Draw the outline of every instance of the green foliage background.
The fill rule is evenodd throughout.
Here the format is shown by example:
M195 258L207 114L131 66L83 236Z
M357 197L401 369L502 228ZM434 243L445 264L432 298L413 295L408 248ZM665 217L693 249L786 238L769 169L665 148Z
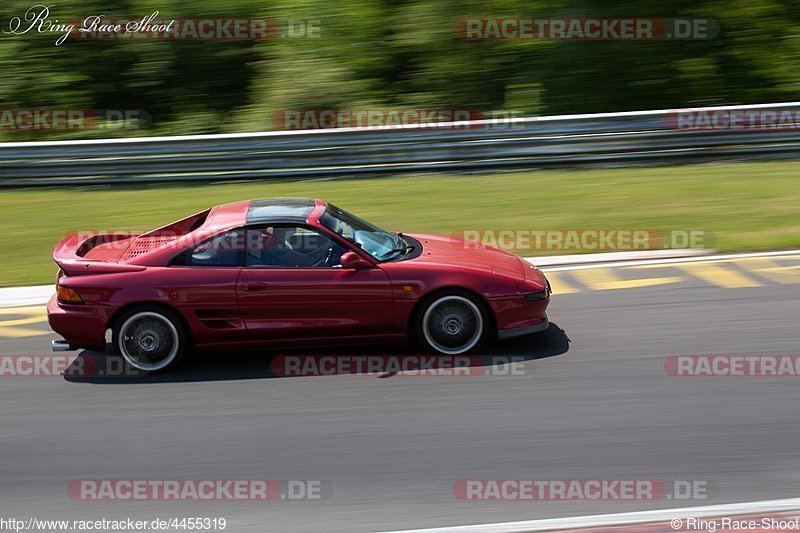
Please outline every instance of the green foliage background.
M0 130L0 141L64 138L262 131L273 128L272 114L281 109L360 109L383 108L436 109L476 109L485 113L511 111L527 115L596 112L798 100L800 92L800 3L776 0L606 0L602 2L555 0L418 0L409 2L392 0L294 0L289 3L261 0L119 0L58 0L51 8L51 18L64 22L101 14L111 18L141 18L157 10L162 18L238 18L309 19L321 21L319 37L282 37L259 41L150 40L138 39L88 40L71 37L57 48L52 34L0 35L0 108L146 109L154 122L148 129L31 132ZM458 19L492 17L622 17L707 18L720 23L719 35L709 40L613 41L463 41L454 36L453 25ZM10 17L23 15L35 0L0 3L0 30L8 30Z

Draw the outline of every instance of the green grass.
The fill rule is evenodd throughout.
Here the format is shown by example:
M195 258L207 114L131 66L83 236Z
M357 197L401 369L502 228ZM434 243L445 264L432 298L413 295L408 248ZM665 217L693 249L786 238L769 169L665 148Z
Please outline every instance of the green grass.
M389 230L448 234L464 229L508 229L523 230L600 229L699 230L714 232L716 249L722 251L756 250L800 247L800 162L767 162L665 167L642 169L563 170L463 176L423 176L406 178L212 185L121 189L81 189L13 190L0 193L0 233L3 253L0 262L0 286L50 283L56 270L50 255L54 244L67 232L90 230L147 230L219 203L249 198L279 196L308 196L324 198ZM550 255L555 252L533 252L529 255Z

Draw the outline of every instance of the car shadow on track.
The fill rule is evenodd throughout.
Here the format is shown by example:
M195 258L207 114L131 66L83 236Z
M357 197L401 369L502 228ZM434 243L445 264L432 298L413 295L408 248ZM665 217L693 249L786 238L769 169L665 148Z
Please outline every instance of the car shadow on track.
M76 383L111 384L166 383L253 379L292 378L323 375L341 377L359 373L358 361L368 365L370 360L377 363L378 371L373 366L368 373L380 378L390 378L395 375L398 363L406 372L419 372L437 375L514 375L514 369L528 362L560 355L568 352L570 340L561 328L552 322L548 329L543 332L488 344L480 354L460 357L460 363L453 364L455 357L418 355L408 346L366 345L348 347L291 349L197 354L176 370L162 374L148 374L129 367L117 356L108 356L100 352L82 351L64 372L64 380ZM330 363L332 355L336 361L347 360L349 364L343 367L321 363L325 360Z

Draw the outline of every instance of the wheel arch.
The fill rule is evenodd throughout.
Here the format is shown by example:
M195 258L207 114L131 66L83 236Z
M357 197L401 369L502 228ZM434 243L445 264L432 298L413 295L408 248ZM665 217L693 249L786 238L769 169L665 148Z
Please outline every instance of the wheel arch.
M140 308L153 308L162 310L179 318L180 325L183 329L189 344L193 346L193 339L194 335L187 319L181 311L174 306L162 302L145 300L126 304L118 309L111 315L106 324L104 331L106 332L110 329L114 329L118 324L121 317L133 310Z

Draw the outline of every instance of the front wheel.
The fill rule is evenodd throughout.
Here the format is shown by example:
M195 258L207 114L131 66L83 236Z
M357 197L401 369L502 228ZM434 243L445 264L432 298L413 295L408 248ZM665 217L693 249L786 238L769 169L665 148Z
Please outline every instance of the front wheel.
M469 293L453 291L439 294L434 297L422 307L416 318L415 330L417 339L426 351L448 355L458 355L467 353L478 348L486 339L488 322L483 303Z
M186 350L186 338L181 321L171 312L157 308L139 308L130 311L121 316L113 329L113 352L121 355L130 366L145 372L160 372L174 369L180 362Z

